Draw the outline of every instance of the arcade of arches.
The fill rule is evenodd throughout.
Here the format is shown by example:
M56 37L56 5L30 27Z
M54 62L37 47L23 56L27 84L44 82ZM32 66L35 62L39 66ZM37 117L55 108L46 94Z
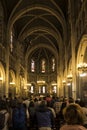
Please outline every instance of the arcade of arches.
M13 97L18 96L25 97L33 95L36 96L40 95L41 96L48 94L53 95L68 97L72 96L74 98L81 98L87 101L87 0L40 0L42 1L36 0L11 0L0 0L0 96L3 97L4 95Z

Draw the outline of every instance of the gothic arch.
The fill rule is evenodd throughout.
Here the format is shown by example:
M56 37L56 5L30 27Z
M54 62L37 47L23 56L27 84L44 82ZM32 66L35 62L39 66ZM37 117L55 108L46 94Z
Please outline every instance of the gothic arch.
M5 71L3 66L1 62L0 63L0 79L1 77L4 83L5 80Z
M2 98L4 94L5 96L6 91L5 84L5 71L3 66L1 62L0 63L0 95Z
M9 78L10 82L16 83L15 82L15 74L13 70L10 70L9 73Z
M84 56L86 52L87 46L87 34L83 35L83 36L80 42L77 54L77 66L79 63L83 63L84 61Z

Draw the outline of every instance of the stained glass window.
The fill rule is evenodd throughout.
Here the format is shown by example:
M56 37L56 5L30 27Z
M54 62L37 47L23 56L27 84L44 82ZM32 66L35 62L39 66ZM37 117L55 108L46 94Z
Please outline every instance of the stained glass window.
M41 68L42 68L41 72L44 73L45 73L46 69L46 63L45 59L42 59L41 64Z
M13 50L13 34L11 30L11 35L10 39L11 43L10 42L11 53Z
M52 70L54 73L55 69L55 58L52 58Z
M32 58L31 61L31 72L35 72L35 62Z

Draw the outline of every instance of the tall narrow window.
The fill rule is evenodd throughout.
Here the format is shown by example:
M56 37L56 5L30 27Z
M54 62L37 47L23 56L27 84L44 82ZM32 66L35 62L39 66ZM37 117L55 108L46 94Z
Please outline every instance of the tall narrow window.
M34 86L31 86L31 91L30 89L31 93L34 93Z
M56 91L56 86L53 86L53 92L56 93L57 89Z
M41 85L39 88L39 93L41 93Z
M52 58L52 70L54 73L55 69L55 60L56 59Z
M45 87L44 85L42 89L44 90L42 90L44 94L45 92Z
M31 61L31 72L35 72L35 62L32 58Z
M10 42L11 42L10 45L11 53L13 50L13 32L11 30Z
M45 73L46 67L46 63L45 59L42 59L41 64L42 69L41 72L44 73Z

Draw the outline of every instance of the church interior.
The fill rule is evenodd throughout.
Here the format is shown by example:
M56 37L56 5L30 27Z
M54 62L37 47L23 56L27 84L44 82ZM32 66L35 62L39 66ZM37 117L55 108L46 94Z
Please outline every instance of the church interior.
M79 98L83 99L87 102L87 0L0 0L0 95L2 98L5 94L7 97L12 96L13 98L16 96L24 97L35 96L43 96L48 94L55 95L59 97L63 96L64 97L72 97L76 99Z

